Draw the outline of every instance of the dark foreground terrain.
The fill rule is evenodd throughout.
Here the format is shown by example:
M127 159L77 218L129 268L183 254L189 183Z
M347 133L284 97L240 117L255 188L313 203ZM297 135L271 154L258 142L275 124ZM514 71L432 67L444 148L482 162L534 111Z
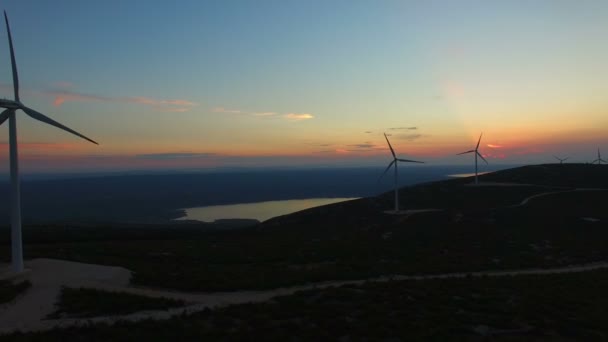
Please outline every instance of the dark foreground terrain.
M600 341L608 339L608 317L605 313L608 297L604 295L608 282L608 270L580 274L416 281L397 281L305 291L259 304L242 304L162 321L146 321L135 323L120 323L111 326L100 324L82 328L57 329L51 332L10 335L0 339L8 341L178 341L210 340L217 341L315 341L323 340L340 341L521 341Z
M315 208L273 219L250 228L223 230L197 229L197 225L140 227L91 227L47 226L29 227L25 233L25 253L28 258L47 257L126 267L134 272L133 284L187 291L231 291L245 289L266 289L327 280L362 279L389 274L428 274L490 270L556 267L608 260L608 190L608 165L533 165L481 176L482 186L470 186L471 179L458 179L417 185L400 189L403 209L439 209L405 216L385 213L393 207L393 193ZM58 340L68 336L81 336L82 340L201 339L251 340L263 335L265 340L285 340L298 335L303 340L331 339L362 340L397 337L443 340L447 337L466 340L493 338L504 340L600 340L608 338L608 325L603 311L607 304L601 291L608 283L607 271L594 271L581 274L390 282L303 292L261 304L239 305L162 322L146 322L108 327L102 325L81 329L12 337L25 339ZM2 259L8 260L9 239L7 233L3 240Z

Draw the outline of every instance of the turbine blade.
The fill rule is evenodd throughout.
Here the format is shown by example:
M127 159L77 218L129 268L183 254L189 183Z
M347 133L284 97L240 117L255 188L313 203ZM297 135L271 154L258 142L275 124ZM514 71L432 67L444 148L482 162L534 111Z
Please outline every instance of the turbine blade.
M19 83L16 63L12 38L10 28L6 11L4 11L4 15L8 36L10 52L12 68L13 83L14 91L14 101L20 101L19 96Z
M456 155L460 155L470 153L476 152L476 150L471 150L464 152L456 154Z
M99 145L98 143L91 139L65 126L36 111L30 108L23 106L19 107L28 115L33 118L66 131L71 133L82 138L91 142L97 145Z
M477 151L476 150L477 155L487 164L489 164L485 158Z
M396 161L397 160L393 160L387 167L384 171L380 177L379 177L377 182L381 182L380 181L386 174Z
M390 143L386 134L385 132L384 134L385 138L389 146L391 152L394 158L396 158L395 152L394 151Z
M480 143L483 133L481 133L479 139L475 150L478 150Z
M0 115L0 125L1 125L8 119L10 115L13 110L11 109L5 109Z
M419 163L423 163L425 162L419 161L410 160L404 159L396 159L399 161L404 162Z
M554 158L560 161L562 161L559 157L555 156L554 157Z
M567 157L563 159L560 161L565 161L569 159L569 157Z

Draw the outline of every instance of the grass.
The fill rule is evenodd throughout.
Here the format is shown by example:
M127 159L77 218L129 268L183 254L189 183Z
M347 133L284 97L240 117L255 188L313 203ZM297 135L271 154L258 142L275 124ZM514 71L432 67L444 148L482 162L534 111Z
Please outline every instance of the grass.
M121 323L111 326L101 324L80 328L58 329L51 332L9 335L3 338L13 341L60 341L68 338L75 341L192 340L251 341L256 340L287 341L350 340L357 341L398 340L442 341L447 340L486 341L569 341L580 340L589 341L608 339L608 318L605 314L608 298L604 294L608 281L608 270L575 274L505 277L489 277L420 281L396 281L303 291L289 296L279 297L265 303L237 305L163 321L146 321L135 323Z
M8 281L0 281L0 304L8 303L18 296L20 294L28 289L32 284L27 280L15 283Z
M123 315L146 310L165 310L170 308L184 306L186 302L167 298L155 298L125 293L102 291L102 290L83 288L75 288L63 287L57 305L58 309L48 317L53 319L66 317L75 318L81 318L112 315Z

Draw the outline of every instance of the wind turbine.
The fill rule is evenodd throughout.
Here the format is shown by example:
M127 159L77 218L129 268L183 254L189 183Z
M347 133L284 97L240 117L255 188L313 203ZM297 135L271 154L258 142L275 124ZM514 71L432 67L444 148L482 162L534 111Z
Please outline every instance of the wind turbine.
M600 150L598 147L597 155L597 159L591 162L593 164L597 162L599 166L603 161L603 163L607 163L606 161L601 158Z
M478 184L478 156L487 164L488 164L487 160L479 153L479 147L482 136L483 133L481 133L477 144L475 149L464 152L458 154L456 155L461 155L471 153L475 153L475 184Z
M16 111L20 109L32 118L64 130L89 141L97 145L98 143L75 131L28 107L21 103L19 96L19 83L15 57L11 33L6 11L4 11L4 15L8 37L12 69L14 92L14 100L0 99L0 108L6 108L0 115L0 125L8 119L9 123L10 174L11 182L11 246L12 268L15 273L23 271L22 233L21 224L20 191L20 187L18 161L18 150L16 120Z
M560 158L556 156L553 157L560 161L560 164L563 164L564 160L565 162L569 157L564 158Z
M388 165L384 172L381 176L380 179L388 172L390 168L394 165L394 169L395 199L395 212L397 213L399 210L399 201L398 188L399 190L398 181L398 162L422 163L425 162L403 159L397 158L395 153L385 132L384 134L385 138L389 147L393 157L393 161Z

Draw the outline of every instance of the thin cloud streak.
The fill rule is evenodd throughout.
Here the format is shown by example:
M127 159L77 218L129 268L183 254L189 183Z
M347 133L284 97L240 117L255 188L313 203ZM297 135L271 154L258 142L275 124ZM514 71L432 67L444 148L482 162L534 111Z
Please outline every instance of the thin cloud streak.
M90 101L107 102L130 103L148 106L160 111L175 112L186 112L199 104L188 100L178 99L158 99L140 96L132 97L107 97L80 93L68 91L52 91L43 91L41 94L54 97L53 105L58 107L67 102L86 102Z
M420 139L424 137L426 137L426 135L420 134L396 134L393 136L397 139L403 140L412 141Z
M245 115L263 118L267 118L280 117L292 121L299 121L313 119L315 115L307 113L289 113L281 115L276 112L254 112L246 111L235 109L227 109L223 107L216 107L211 110L216 113L221 113L236 114Z
M53 98L53 105L59 107L68 102L102 102L125 103L135 104L147 106L159 111L170 112L186 112L199 105L192 101L181 99L159 99L141 96L123 97L112 97L81 93L69 90L73 85L68 82L62 81L53 84L53 87L60 89L40 90L22 89L22 93ZM4 84L0 84L0 89L12 92L13 88L12 85Z
M390 130L416 130L419 128L417 127L411 126L413 127L394 127L388 129Z
M214 157L218 155L215 153L206 153L184 152L174 152L172 153L159 153L141 154L135 155L135 158L145 159L164 160L178 159L195 158L201 158Z
M300 121L304 120L313 119L314 117L314 115L307 113L300 113L302 114L294 113L290 113L282 115L285 118L294 121Z
M79 149L82 145L71 143L66 143L58 142L60 143L48 142L19 142L18 145L19 149L25 150L46 151L59 151L74 150ZM4 150L9 148L9 143L4 141L0 143L0 149Z

